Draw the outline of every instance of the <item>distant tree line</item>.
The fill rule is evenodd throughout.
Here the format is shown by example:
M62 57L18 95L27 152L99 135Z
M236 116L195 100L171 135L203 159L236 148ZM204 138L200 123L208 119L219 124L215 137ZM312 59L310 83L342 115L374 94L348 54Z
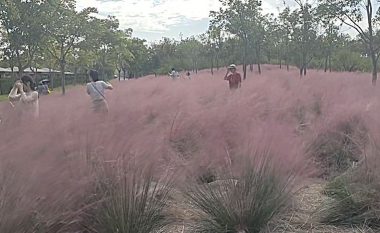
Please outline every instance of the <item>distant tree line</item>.
M188 70L196 72L200 69L210 68L211 72L230 63L242 64L245 79L247 70L261 72L261 64L267 63L275 64L284 69L294 66L298 67L301 76L307 75L307 70L311 68L322 69L326 72L331 71L371 71L373 83L376 84L380 51L380 13L378 0L320 0L310 3L306 0L294 0L298 7L284 6L278 15L263 13L262 0L220 0L223 6L219 11L210 12L211 20L208 31L201 35L178 40L168 38L149 44L144 40L132 36L132 29L121 30L117 18L110 16L105 19L96 18L97 8L87 8L77 12L75 0L0 0L0 66L17 67L20 73L28 67L44 67L61 70L62 76L62 91L65 92L64 71L70 71L75 74L82 73L91 68L98 69L102 77L109 77L115 74L120 78L142 76L148 74L166 74L172 68L179 70ZM358 35L354 37L347 34L347 30L355 31Z

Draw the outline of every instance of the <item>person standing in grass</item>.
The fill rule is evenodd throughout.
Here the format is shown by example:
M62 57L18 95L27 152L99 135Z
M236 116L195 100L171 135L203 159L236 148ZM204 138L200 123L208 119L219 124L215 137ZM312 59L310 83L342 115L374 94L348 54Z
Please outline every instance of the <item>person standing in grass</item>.
M170 73L169 74L169 75L173 80L179 77L179 75L177 71L176 72L175 68L172 68Z
M240 73L237 72L237 70L236 65L232 64L228 67L227 72L224 78L225 80L229 81L229 85L231 90L235 90L242 87L241 86L242 81Z
M90 95L93 105L93 109L95 112L106 113L108 112L108 105L104 94L106 89L111 90L113 90L113 86L110 84L103 81L99 81L99 75L97 71L95 70L91 70L87 73L89 74L90 83L87 84L87 94Z
M186 74L187 78L190 79L191 79L191 75L190 71L187 71Z
M39 116L39 95L36 90L36 85L32 77L28 75L21 76L21 80L16 81L13 87L10 92L8 97L11 103L20 114L23 119L38 118Z

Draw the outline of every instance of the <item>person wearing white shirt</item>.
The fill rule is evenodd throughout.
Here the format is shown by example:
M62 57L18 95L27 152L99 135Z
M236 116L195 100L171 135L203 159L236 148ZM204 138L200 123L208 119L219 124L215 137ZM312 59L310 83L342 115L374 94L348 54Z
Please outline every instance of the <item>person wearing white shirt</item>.
M113 86L110 84L99 80L98 73L96 70L90 70L88 74L89 74L90 81L87 85L87 94L90 95L93 104L93 108L94 112L99 112L104 113L108 112L108 106L105 95L105 90L113 90Z
M39 118L39 95L37 91L35 91L35 83L32 77L28 75L21 76L21 80L16 81L13 87L10 92L8 97L11 103L19 113L22 118L30 118L28 117Z

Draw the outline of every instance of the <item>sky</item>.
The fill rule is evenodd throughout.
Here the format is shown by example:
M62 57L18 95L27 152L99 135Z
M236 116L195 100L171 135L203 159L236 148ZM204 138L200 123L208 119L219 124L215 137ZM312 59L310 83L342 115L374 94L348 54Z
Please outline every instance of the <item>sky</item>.
M184 38L193 35L198 35L205 32L208 28L209 22L209 12L213 10L218 10L220 6L219 0L77 0L77 9L80 10L86 7L96 7L99 12L99 17L106 17L109 15L115 16L120 22L120 29L133 28L133 35L151 42L159 40L163 37L179 39L181 34ZM283 0L263 0L263 8L266 13L278 13L279 7L283 7Z

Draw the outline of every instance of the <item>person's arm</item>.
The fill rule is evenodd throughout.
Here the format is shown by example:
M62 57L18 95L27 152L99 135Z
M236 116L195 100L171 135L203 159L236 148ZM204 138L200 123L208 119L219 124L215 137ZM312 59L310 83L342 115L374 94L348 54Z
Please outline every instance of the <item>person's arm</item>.
M113 86L109 83L107 83L103 81L102 84L104 88L109 90L113 90Z
M21 94L18 93L19 89L19 88L16 82L15 84L11 90L8 96L8 98L11 102L14 101L19 101L21 97Z
M38 100L38 92L34 91L30 94L32 95L25 95L27 94L23 91L21 91L21 101L25 103L30 103L34 102Z
M227 72L224 78L224 80L229 80L229 74L230 70L227 70Z

